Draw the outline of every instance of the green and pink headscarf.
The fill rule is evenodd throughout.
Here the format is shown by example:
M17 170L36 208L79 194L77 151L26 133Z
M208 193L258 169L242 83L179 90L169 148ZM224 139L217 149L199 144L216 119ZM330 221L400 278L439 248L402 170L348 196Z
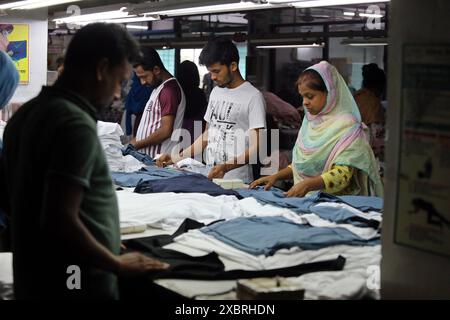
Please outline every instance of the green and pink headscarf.
M360 195L368 195L383 196L383 188L378 171L378 165L368 142L366 131L367 127L362 123L358 107L346 83L335 67L325 61L323 61L307 69L315 70L322 77L328 92L326 104L322 110L316 115L312 115L305 109L305 116L293 152L293 158L292 167L294 175L294 182L297 183L307 177L315 177L330 170L333 165L343 165L359 169L355 172L358 183L362 189Z

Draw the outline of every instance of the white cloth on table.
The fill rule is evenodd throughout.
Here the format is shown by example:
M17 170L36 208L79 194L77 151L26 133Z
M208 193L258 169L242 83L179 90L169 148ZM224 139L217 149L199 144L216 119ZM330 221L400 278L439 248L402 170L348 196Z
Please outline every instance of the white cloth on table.
M143 194L134 193L123 191L116 192L118 198L120 221L121 225L125 225L129 226L131 221L139 224L143 223L155 228L168 229L178 228L186 218L190 218L206 224L216 220L225 219L230 219L239 216L239 212L235 212L229 204L239 200L234 196L223 196L213 197L206 194L198 193L165 193Z
M347 259L343 270L339 271L329 271L308 273L296 278L289 278L293 282L305 289L305 299L358 299L365 298L380 299L380 294L379 290L380 278L381 245L360 247L356 246L335 246L319 250L322 257L326 259L328 254L332 256L336 251Z
M368 288L367 283L370 276L378 276L368 273L369 267L379 267L381 259L381 246L358 246L342 245L332 246L316 250L303 250L298 247L278 250L274 255L268 257L263 255L255 256L232 247L209 235L205 234L199 230L192 230L175 238L174 243L165 246L165 248L176 250L195 256L200 256L212 252L216 252L224 264L226 270L240 269L245 270L260 270L289 267L299 264L335 259L340 255L346 258L346 263L342 271L313 272L291 279L296 279L301 287L305 289L305 299L342 299L368 296L375 299L379 299L379 291ZM297 223L307 223L314 226L336 228L337 224L320 218L315 214L299 215L287 209L280 208L270 205L263 205L253 198L247 198L227 204L231 210L243 216L270 216L279 215L287 218ZM349 224L340 224L339 227L344 227L348 230L360 236L370 238L376 234L376 230L371 228L359 228ZM379 282L379 278L374 279Z
M283 268L305 263L317 262L336 258L340 255L346 258L344 269L340 271L325 271L308 273L298 277L289 278L305 289L305 299L337 299L360 298L366 295L379 300L379 291L367 286L368 280L379 284L379 274L371 272L370 267L379 268L381 260L381 246L354 246L344 245L332 246L316 250L303 250L297 247L278 250L274 255L267 257L263 255L254 256L234 248L223 243L211 236L205 234L198 230L192 230L175 238L175 243L164 246L164 248L176 250L197 256L204 255L213 251L217 253L224 264L226 270L240 269L245 270L258 270Z
M367 240L378 238L380 237L378 230L372 228L366 227L368 228L357 227L351 224L345 224L337 223L320 218L317 214L303 214L300 218L310 225L315 227L338 228L343 228L351 232L361 238Z
M132 156L131 155L123 156L122 152L123 146L121 142L120 137L124 134L122 129L118 123L107 122L97 121L97 132L105 153L109 167L111 172L133 172L138 170L145 166L144 164Z
M190 158L186 158L178 162L173 166L190 172L201 174L207 177L209 173L212 168L212 166L208 166L194 159Z
M259 270L289 267L300 264L335 259L340 255L346 258L346 263L342 271L328 271L308 273L299 277L289 278L305 289L305 299L338 299L357 298L367 296L378 299L380 291L367 287L370 277L376 277L375 282L379 281L379 274L370 273L369 267L379 267L381 259L381 246L354 246L344 245L332 246L318 250L303 250L297 247L278 250L274 255L267 257L263 255L255 256L232 247L198 230L192 230L175 238L175 242L163 247L186 253L193 256L200 256L214 251L218 254L226 269ZM131 221L142 223L155 227L174 230L188 217L206 223L221 219L230 219L240 216L267 216L280 215L299 223L330 224L330 222L310 215L305 217L286 209L261 204L253 198L248 198L240 200L232 196L213 197L203 194L181 194L169 193L147 194L138 194L125 191L117 191L118 196L121 225Z

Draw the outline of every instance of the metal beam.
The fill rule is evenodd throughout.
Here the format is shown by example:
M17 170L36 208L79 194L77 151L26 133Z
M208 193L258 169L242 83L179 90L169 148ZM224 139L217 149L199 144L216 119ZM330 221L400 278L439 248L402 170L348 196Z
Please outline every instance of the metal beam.
M384 30L366 30L354 31L351 30L347 31L309 32L288 33L284 34L276 34L265 36L249 36L247 39L253 43L271 42L269 43L288 42L291 40L292 44L304 42L306 40L323 38L340 37L381 37L386 37L388 33Z
M360 31L340 31L316 32L277 34L273 34L265 36L255 35L246 36L249 43L253 45L288 44L300 44L306 41L315 41L318 39L323 39L335 37L371 37L375 38L380 37L386 37L388 33L384 30L362 30ZM165 38L141 40L140 43L145 46L166 46L183 48L190 47L203 47L209 38L205 36L201 37L183 38L178 37L174 38ZM232 35L228 37L232 40Z
M325 21L321 22L317 21L318 22L305 22L289 23L271 24L271 27L299 27L304 26L325 25L343 25L362 24L366 24L368 20L364 19L359 19L361 20L330 21ZM385 22L385 18L381 18L381 22Z

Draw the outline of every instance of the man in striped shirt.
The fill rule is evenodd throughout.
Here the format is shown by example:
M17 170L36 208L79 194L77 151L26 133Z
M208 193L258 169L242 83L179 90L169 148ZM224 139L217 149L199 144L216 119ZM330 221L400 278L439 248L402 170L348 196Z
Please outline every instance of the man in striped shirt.
M158 53L152 48L143 48L141 59L134 66L136 74L139 78L142 84L150 86L154 88L145 108L136 134L136 138L130 142L137 150L144 152L154 158L157 155L163 153L171 153L180 141L181 130L185 107L185 96L177 80L167 71L162 62Z

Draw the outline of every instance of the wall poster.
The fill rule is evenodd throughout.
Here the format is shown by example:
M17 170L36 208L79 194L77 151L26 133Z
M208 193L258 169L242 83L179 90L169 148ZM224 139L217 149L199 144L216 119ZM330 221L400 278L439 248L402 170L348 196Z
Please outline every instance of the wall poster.
M402 105L401 109L402 119L398 185L398 192L395 229L395 243L442 255L450 256L450 44L448 45L405 45L403 53Z
M0 24L0 50L7 52L14 62L19 72L20 78L20 83L25 84L29 82L29 24Z

